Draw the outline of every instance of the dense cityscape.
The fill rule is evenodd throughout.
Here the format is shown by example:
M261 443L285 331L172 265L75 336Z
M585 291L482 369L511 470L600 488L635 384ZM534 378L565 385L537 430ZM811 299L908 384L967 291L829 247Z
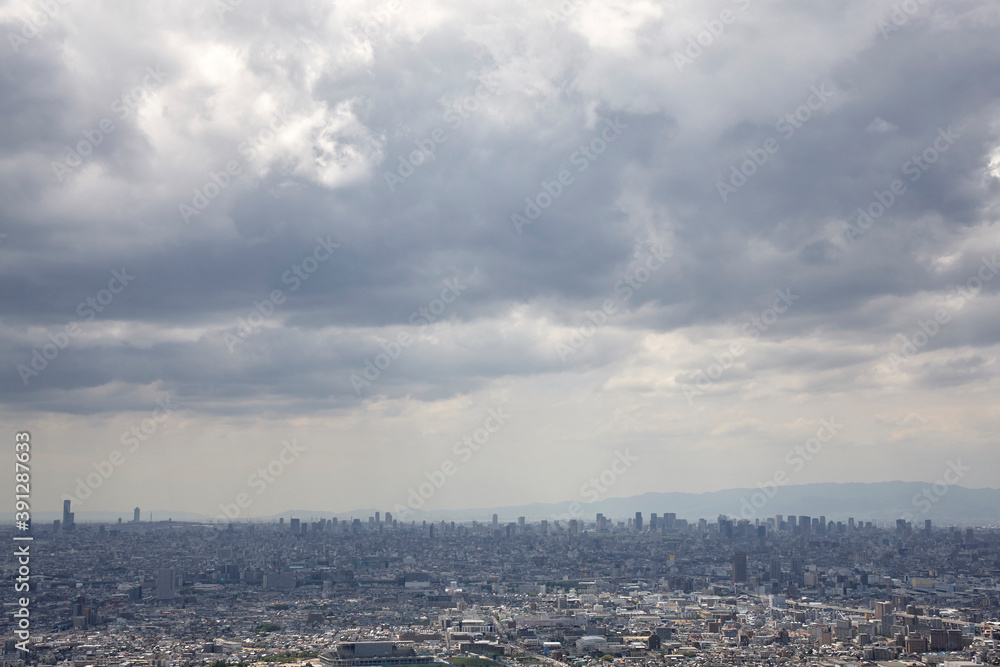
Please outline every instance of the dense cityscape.
M68 667L168 667L285 664L319 667L373 667L424 664L489 667L532 665L863 665L931 665L1000 664L1000 530L992 527L958 527L900 520L893 526L804 516L686 521L669 513L613 518L502 522L495 514L486 522L402 522L388 513L347 521L332 519L226 523L144 522L137 507L132 521L113 524L77 523L67 501L62 521L32 528L30 572L30 653L17 650L17 601L5 599L3 667L41 664ZM4 564L4 580L15 581L19 568L15 558Z

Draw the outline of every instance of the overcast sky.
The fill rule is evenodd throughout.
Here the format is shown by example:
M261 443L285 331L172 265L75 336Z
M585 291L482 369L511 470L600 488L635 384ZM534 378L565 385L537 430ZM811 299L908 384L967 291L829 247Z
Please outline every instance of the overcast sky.
M785 474L788 483L941 479L950 462L961 461L964 487L995 486L1000 462L1000 403L997 399L1000 147L1000 6L988 0L694 0L343 2L89 3L10 1L0 6L0 347L6 363L0 381L2 433L31 431L33 509L51 511L73 496L76 510L170 509L214 514L245 492L244 517L290 510L394 509L424 482L427 510L586 499L584 485L607 469L601 497L752 486Z

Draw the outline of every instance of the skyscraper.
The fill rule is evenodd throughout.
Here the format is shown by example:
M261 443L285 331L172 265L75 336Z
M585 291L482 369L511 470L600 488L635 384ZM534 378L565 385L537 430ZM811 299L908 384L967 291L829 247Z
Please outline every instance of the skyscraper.
M747 582L747 553L742 551L734 552L732 558L734 582Z
M770 566L770 577L772 581L781 582L782 580L781 558L778 556L771 557Z
M139 523L140 521L140 510L139 506L134 508L133 518L133 522L135 523Z
M72 530L74 527L74 514L71 510L71 500L64 500L62 524L64 530Z
M159 568L157 575L157 599L162 600L172 600L175 596L175 568Z
M635 521L634 523L636 532L642 532L643 526L642 512L635 512Z

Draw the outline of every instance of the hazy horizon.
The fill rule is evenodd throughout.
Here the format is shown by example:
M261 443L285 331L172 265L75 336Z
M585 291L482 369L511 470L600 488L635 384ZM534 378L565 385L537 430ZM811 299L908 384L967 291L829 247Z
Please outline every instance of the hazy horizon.
M678 493L650 493L628 497L613 496L590 503L559 502L457 509L448 508L426 511L418 507L404 505L396 508L291 508L269 515L247 513L207 515L161 508L140 508L140 522L161 521L271 522L296 518L306 522L337 517L343 520L359 519L366 525L370 519L433 522L444 521L488 523L495 512L501 522L507 524L523 517L533 524L543 519L563 523L574 517L590 525L598 512L613 521L628 521L639 511L648 521L653 513L664 517L666 510L691 523L704 519L713 522L720 516L758 520L763 523L776 517L805 514L823 518L830 522L853 520L893 527L899 517L920 526L929 518L936 527L977 525L994 526L1000 524L995 508L1000 505L1000 488L985 487L974 489L953 484L935 491L933 482L906 482L895 480L885 482L861 483L861 492L867 496L846 509L841 496L823 498L822 487L850 485L857 491L857 483L830 483L786 486L766 494L766 502L759 506L749 502L761 488L729 489L690 494ZM119 516L125 523L132 523L134 508L105 511L76 511L75 523L110 524ZM35 520L46 522L61 517L61 510L34 513ZM13 514L0 513L0 524L13 522ZM704 496L713 496L713 501L698 503ZM996 492L991 498L975 492ZM969 502L974 493L979 500Z

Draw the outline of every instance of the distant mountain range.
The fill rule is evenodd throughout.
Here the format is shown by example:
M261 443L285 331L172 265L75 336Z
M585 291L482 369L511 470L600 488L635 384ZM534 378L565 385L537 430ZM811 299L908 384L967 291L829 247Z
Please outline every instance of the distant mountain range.
M778 515L825 516L828 521L854 519L884 523L903 518L921 525L926 518L938 525L1000 525L1000 489L935 485L931 483L894 481L874 483L826 483L784 486L770 489L771 495L760 489L731 489L704 493L652 492L635 496L607 498L593 502L536 503L527 505L457 510L412 511L404 515L390 507L381 508L382 517L388 509L398 519L409 521L489 521L495 512L500 522L509 523L524 515L528 521L581 519L591 523L599 512L613 520L626 519L641 511L647 523L650 513L675 513L678 519L715 521L721 513L734 518L764 519ZM271 516L249 517L253 522L297 518L307 521L336 517L341 520L357 518L366 523L376 509L363 509L347 512L295 510ZM81 523L131 521L133 513L131 509L122 512L76 511L76 522ZM172 519L176 521L212 521L218 518L187 512L155 510L142 512L142 521ZM61 512L34 512L35 523L48 523L61 517ZM4 513L0 518L5 524L13 521L12 513Z

